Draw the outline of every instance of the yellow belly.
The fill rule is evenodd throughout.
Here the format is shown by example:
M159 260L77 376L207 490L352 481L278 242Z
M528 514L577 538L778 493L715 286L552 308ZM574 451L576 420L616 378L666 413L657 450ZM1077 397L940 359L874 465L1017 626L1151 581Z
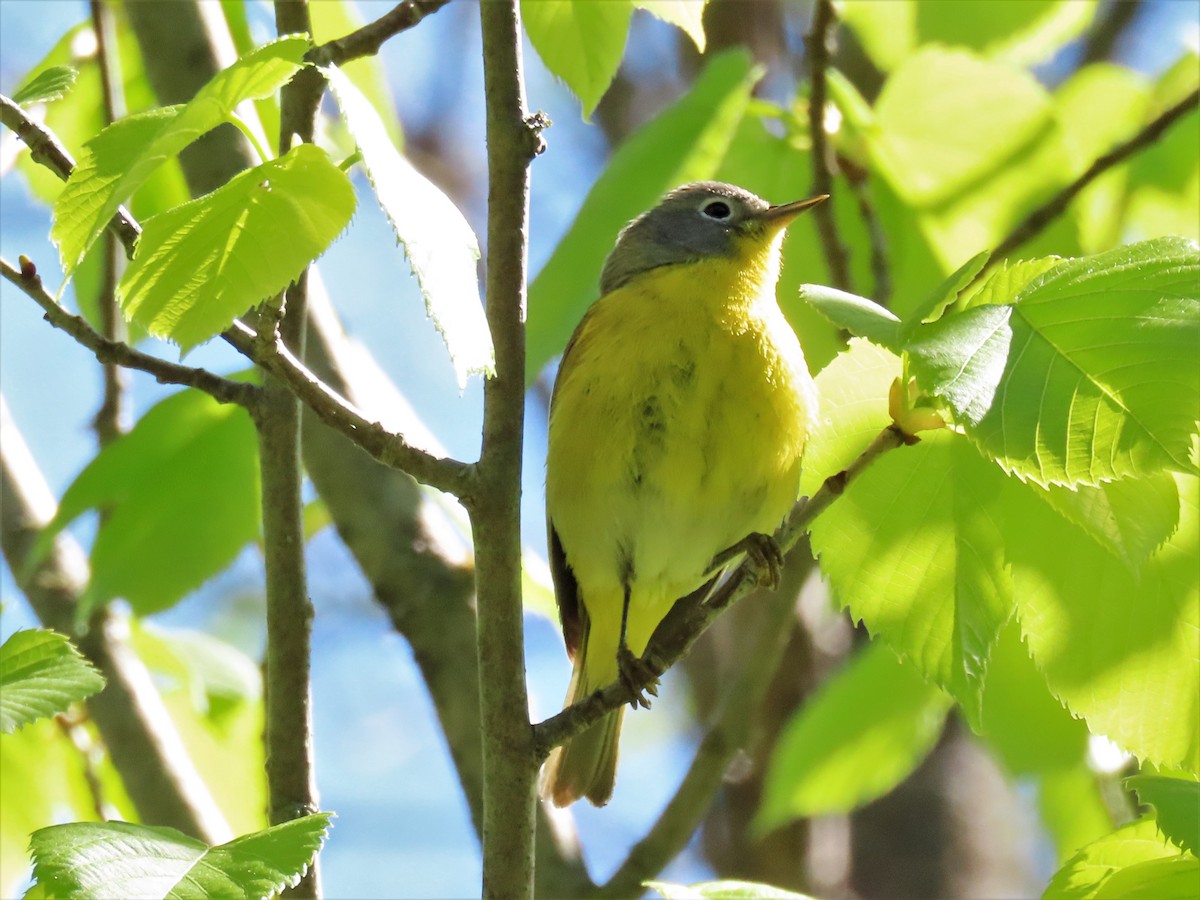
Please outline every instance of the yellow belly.
M630 589L629 647L638 655L673 602L702 584L712 557L752 532L772 532L797 498L801 450L815 409L815 391L797 340L769 291L739 297L746 284L732 260L713 261L653 270L597 302L582 325L559 377L551 416L547 470L547 507L591 621L588 656L614 657L625 585Z

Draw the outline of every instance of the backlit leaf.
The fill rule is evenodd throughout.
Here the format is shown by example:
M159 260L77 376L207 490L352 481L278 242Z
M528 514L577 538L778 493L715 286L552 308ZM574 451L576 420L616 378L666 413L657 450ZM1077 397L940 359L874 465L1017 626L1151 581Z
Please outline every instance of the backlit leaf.
M686 33L695 45L698 52L705 53L706 39L703 26L703 11L708 0L634 0L636 6L649 12L656 17L678 27Z
M776 743L764 782L764 798L755 826L764 832L793 819L847 812L885 794L909 776L934 747L952 702L945 693L927 682L913 666L901 662L890 648L875 640L823 683L818 691L793 714Z
M86 251L122 203L162 164L176 157L183 148L213 128L228 120L234 108L242 101L267 96L288 81L300 67L309 43L305 37L286 37L263 46L216 75L187 104L129 126L123 122L114 123L85 145L85 152L54 207L53 241L58 245L66 276L70 276ZM158 121L158 129L147 128L150 120Z
M811 900L809 896L758 883L730 880L721 880L685 885L659 881L646 881L645 886L658 892L666 900Z
M241 173L213 192L146 221L136 256L118 286L118 297L125 315L153 334L177 342L185 351L219 333L244 311L287 287L347 227L354 209L355 195L348 178L329 159L325 151L311 144L300 144L280 158Z
M92 581L87 594L89 602L101 603L118 596L126 598L138 613L146 614L167 608L231 563L239 551L259 534L259 470L253 425L242 408L218 404L200 391L186 390L170 396L150 409L128 433L105 447L66 490L55 518L46 532L47 538L90 508L108 510L91 552Z
M1141 803L1153 806L1158 827L1175 845L1197 856L1200 849L1200 782L1190 779L1148 775L1139 775L1126 779L1126 785L1136 791Z
M0 732L10 734L17 728L41 718L48 718L66 711L70 704L84 699L102 689L105 683L104 679L78 652L66 636L50 630L36 629L14 632L0 647Z
M820 285L806 284L801 286L802 298L823 314L829 321L856 336L865 338L880 346L897 349L902 322L887 309L863 297Z
M521 0L521 19L531 42L548 69L565 83L581 101L584 118L589 118L617 72L622 58L634 5L633 0Z
M838 601L926 676L954 695L973 724L978 722L980 699L991 646L1012 609L1011 587L1003 561L1005 534L997 503L1008 479L959 435L937 431L917 445L889 452L863 473L830 508L815 520L811 529L812 544ZM816 379L822 400L821 421L806 452L801 492L809 495L822 479L844 468L890 420L887 410L888 387L899 372L899 363L886 352L857 341Z
M1160 835L1152 818L1145 818L1129 824L1087 845L1072 857L1052 878L1043 896L1047 900L1083 900L1106 897L1134 897L1163 900L1195 898L1194 886L1200 878L1200 859L1182 857L1179 851ZM1191 878L1184 882L1189 892L1181 893L1164 890L1171 885L1159 883L1157 893L1124 892L1141 884L1152 883L1162 876L1181 875Z
M920 328L909 347L914 371L924 389L944 399L973 439L1006 469L1040 484L1095 484L1123 476L1148 474L1166 468L1191 472L1190 452L1200 400L1200 382L1196 368L1196 348L1200 342L1200 252L1188 241L1166 238L1119 248L1096 256L1061 263L1028 283L1010 305L978 306Z
M1197 508L1199 482L1193 477L1177 475L1181 519L1175 533L1143 563L1136 576L1124 559L1056 512L1035 487L1005 493L1003 520L1021 525L1006 530L1007 550L1020 623L1032 657L1054 693L1075 714L1084 717L1093 733L1104 735L1140 759L1170 768L1200 769L1200 672L1195 643L1200 626L1200 513Z
M407 255L422 290L427 311L447 344L461 390L470 373L491 374L494 370L494 351L478 288L477 264L480 254L477 238L463 215L440 189L423 176L395 149L377 113L348 77L335 67L322 68L354 137L377 197Z
M77 70L68 66L54 66L42 70L23 84L10 99L19 105L29 105L57 100L66 95L73 87L77 77Z

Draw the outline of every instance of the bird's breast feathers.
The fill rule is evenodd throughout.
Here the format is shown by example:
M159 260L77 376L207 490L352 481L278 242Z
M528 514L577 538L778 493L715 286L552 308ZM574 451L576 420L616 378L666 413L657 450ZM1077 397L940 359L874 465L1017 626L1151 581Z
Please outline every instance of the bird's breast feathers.
M797 498L800 453L815 409L815 391L796 337L774 301L773 290L750 292L732 260L714 260L650 272L598 301L581 324L563 361L552 407L547 472L547 509L581 585L630 575L635 585L658 585L665 592L693 590L712 556L754 531L772 531Z

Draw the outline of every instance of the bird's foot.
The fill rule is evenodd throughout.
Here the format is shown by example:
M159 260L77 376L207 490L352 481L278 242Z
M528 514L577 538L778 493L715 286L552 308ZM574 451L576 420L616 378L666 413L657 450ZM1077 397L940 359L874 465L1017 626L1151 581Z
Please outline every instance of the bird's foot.
M621 682L633 696L629 706L635 709L639 707L650 708L650 701L646 694L657 698L657 686L662 670L650 657L644 658L637 657L623 644L619 649L617 655L618 671Z
M753 531L744 538L715 556L709 571L714 571L738 556L744 554L748 557L755 569L756 586L773 589L779 585L784 561L783 554L779 546L772 536Z

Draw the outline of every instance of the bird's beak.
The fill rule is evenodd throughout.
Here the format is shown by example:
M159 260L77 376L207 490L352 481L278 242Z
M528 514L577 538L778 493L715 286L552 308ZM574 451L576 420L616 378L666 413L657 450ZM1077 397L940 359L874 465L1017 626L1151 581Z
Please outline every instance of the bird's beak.
M828 199L828 193L809 198L770 207L760 214L760 220L781 229L787 226L804 211Z

